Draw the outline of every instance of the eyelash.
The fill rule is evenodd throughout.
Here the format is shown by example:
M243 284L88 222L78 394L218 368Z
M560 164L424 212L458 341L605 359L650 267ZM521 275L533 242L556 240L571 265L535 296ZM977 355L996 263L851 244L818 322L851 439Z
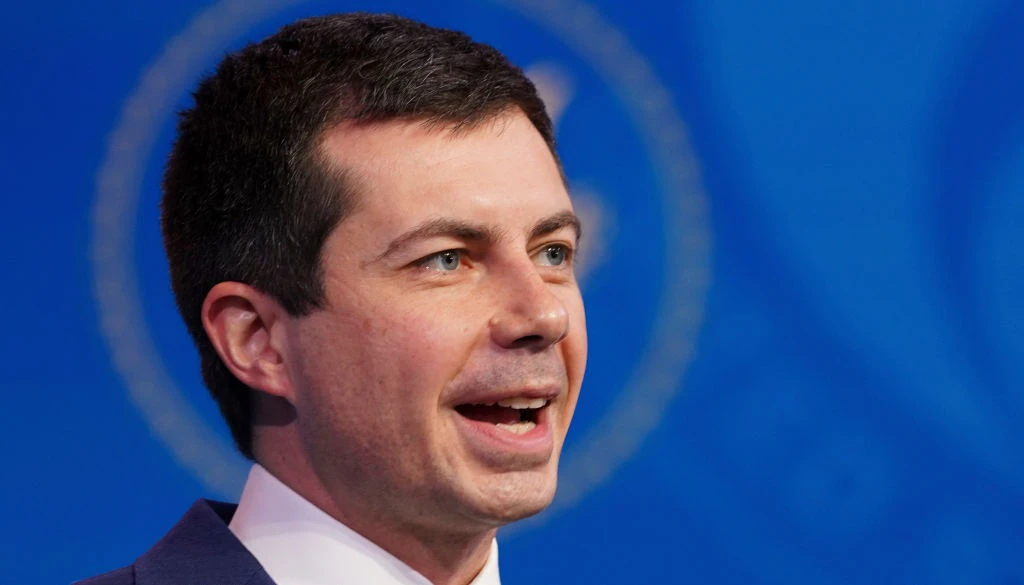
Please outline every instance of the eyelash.
M455 254L459 262L452 270L447 270L437 269L438 272L455 272L458 268L462 266L462 260L470 251L463 249L457 249L453 248L440 251L429 255L415 262L418 267L426 269L431 269L431 263L441 259L446 255L451 254ZM564 256L560 264L552 264L551 267L567 266L571 266L575 263L576 250L570 245L559 243L550 243L542 246L534 255L535 256L542 254L553 249L557 249L561 251Z
M574 264L575 258L575 249L570 245L559 243L551 243L543 246L538 250L537 254L542 254L552 249L560 249L564 256L561 264L555 265L556 266L561 266L565 265L570 267Z
M430 263L441 259L448 254L455 254L459 263L455 267L456 269L460 267L463 258L467 255L467 251L462 249L447 249L429 255L417 261L416 265L425 269L430 269ZM454 272L455 270L448 271L438 269L437 272Z

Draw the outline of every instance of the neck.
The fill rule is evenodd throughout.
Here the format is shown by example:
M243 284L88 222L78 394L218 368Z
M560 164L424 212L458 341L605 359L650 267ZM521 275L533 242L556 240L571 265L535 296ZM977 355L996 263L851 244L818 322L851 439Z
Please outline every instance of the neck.
M434 585L468 585L483 568L489 556L497 528L485 528L475 531L460 532L404 523L377 507L368 506L347 494L329 492L318 479L310 463L301 450L283 449L290 442L287 436L264 437L258 443L275 445L273 452L269 453L256 449L256 460L280 481L318 508L383 549L425 577Z
M341 520L347 525L374 542L425 577L435 585L468 585L480 572L488 560L496 529L470 537L454 535L416 534L412 531L392 530L374 530L382 525L367 525L353 526L349 521Z

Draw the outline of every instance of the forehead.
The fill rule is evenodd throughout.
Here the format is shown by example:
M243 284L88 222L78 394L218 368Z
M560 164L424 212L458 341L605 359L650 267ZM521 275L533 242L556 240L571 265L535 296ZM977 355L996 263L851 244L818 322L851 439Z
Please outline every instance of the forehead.
M403 229L427 219L450 217L500 225L514 230L516 221L530 222L538 217L572 209L561 172L547 144L525 115L517 111L501 115L472 126L454 130L452 126L429 125L417 120L395 120L379 123L358 124L347 122L328 130L324 135L321 146L328 163L344 171L355 187L356 203L353 215L361 215L381 230Z

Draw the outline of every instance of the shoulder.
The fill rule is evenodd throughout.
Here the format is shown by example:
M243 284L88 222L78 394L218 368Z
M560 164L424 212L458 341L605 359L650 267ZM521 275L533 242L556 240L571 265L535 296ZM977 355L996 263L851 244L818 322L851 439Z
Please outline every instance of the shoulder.
M185 514L162 538L131 565L77 582L73 585L170 585L178 583L196 583L210 581L209 576L248 575L259 569L259 564L229 530L228 524L235 509L233 505L199 499ZM244 585L233 578L221 577L212 580L223 585Z
M135 585L134 566L128 566L116 570L73 583L72 585Z

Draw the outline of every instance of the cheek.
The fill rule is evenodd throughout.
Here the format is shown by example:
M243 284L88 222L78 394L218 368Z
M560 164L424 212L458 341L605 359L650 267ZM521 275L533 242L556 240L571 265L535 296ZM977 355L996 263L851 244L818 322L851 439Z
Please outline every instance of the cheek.
M360 319L357 330L343 333L336 331L333 335L340 338L330 343L338 355L325 357L325 367L336 367L339 371L333 382L347 387L345 393L363 402L371 398L375 404L386 407L386 412L378 412L383 424L409 425L424 420L424 411L435 411L444 390L463 368L475 342L472 328L464 316L454 315L446 311L427 310L395 302L385 310L374 313L375 317Z
M393 305L386 318L382 320L379 332L383 351L391 351L394 355L394 363L421 374L433 371L433 376L453 376L465 361L478 341L480 327L469 306L465 303L447 303L441 304L425 303L415 298L409 298L403 303Z
M569 334L563 343L566 345L566 357L568 372L571 381L575 379L578 385L583 376L587 358L588 346L585 311L582 299L578 292L564 299L569 318Z
M588 342L584 307L580 297L576 295L575 299L568 299L567 306L570 322L568 336L561 343L563 357L569 384L570 394L565 415L567 424L573 413L585 373L588 351Z
M486 315L478 315L477 306L469 299L437 298L441 295L385 294L372 299L335 299L332 306L346 308L329 310L307 317L295 337L300 361L302 384L310 386L316 402L335 403L339 408L346 404L355 410L362 410L371 392L375 403L388 405L388 412L400 417L436 404L442 391L460 372L485 333Z

